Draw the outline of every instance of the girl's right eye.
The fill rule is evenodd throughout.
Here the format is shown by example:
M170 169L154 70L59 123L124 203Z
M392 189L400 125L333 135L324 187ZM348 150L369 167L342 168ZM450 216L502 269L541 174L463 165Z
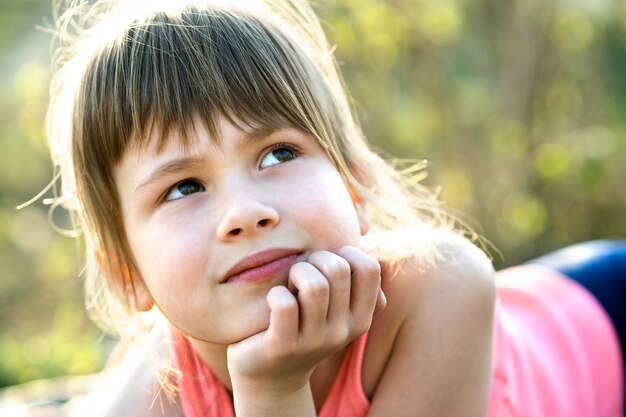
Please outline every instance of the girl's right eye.
M195 193L205 191L204 186L197 181L192 179L186 179L173 186L168 192L165 197L163 201L169 201L176 200Z

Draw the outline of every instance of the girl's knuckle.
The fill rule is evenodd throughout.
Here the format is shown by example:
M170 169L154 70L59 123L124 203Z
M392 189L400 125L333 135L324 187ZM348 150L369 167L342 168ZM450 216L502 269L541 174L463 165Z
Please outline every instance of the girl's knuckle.
M298 275L308 273L310 270L310 265L304 262L298 262L291 267L290 271L290 275Z
M310 280L306 282L300 290L308 295L308 296L317 298L320 297L324 297L328 296L329 292L329 286L327 281L322 279L315 280Z
M318 252L313 252L309 257L309 262L313 262L313 263L322 261L327 255L329 253L325 251L316 251Z
M286 313L284 314L291 313L297 311L298 307L297 301L294 299L282 299L274 305L273 309L280 313Z
M364 266L364 270L368 273L369 276L374 277L380 277L381 269L380 263L375 258L367 257L369 258L365 258L363 262Z
M342 258L337 257L334 259L329 261L325 264L323 268L327 276L335 278L336 277L345 277L349 276L350 270L350 265L346 260Z
M352 261L353 267L354 265L354 270L359 272L363 276L370 278L374 278L380 275L381 269L379 262L375 258L368 256L360 257Z

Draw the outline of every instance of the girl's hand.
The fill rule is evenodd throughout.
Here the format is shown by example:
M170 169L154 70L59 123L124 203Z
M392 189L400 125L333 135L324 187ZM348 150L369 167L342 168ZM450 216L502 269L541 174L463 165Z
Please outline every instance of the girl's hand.
M228 366L235 395L264 395L269 398L276 398L308 387L309 379L316 365L322 360L340 349L369 329L375 311L384 308L386 301L380 289L380 266L378 261L355 247L343 247L335 253L323 251L312 253L308 260L294 265L289 272L289 287L279 286L272 288L266 298L271 311L269 329L228 347Z

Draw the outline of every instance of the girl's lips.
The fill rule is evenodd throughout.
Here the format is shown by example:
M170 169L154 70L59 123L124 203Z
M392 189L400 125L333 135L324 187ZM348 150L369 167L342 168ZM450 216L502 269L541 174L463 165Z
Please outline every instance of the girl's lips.
M252 282L266 280L279 273L289 269L294 264L298 261L298 257L302 252L297 250L289 249L268 249L249 256L236 263L225 275L223 283L244 282Z

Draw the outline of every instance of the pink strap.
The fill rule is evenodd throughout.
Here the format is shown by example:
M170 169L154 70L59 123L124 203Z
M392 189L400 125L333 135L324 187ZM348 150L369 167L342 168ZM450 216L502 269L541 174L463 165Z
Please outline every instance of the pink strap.
M172 330L174 364L182 373L178 383L181 403L185 417L235 417L231 397L223 385L198 356L184 336L176 330Z
M339 371L328 396L318 416L321 417L365 417L370 407L370 402L363 391L362 384L362 368L363 360L367 339L367 332L353 341L348 348Z

